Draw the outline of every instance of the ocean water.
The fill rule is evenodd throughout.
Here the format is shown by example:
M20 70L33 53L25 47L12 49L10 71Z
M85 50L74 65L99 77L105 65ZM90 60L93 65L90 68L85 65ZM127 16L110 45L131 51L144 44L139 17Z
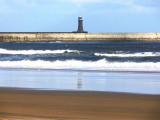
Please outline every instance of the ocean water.
M0 43L0 68L6 68L29 69L61 69L76 70L111 71L139 71L156 72L160 72L160 43L150 43L152 42L138 43L125 42L119 43L114 42L108 43L93 43L95 42L89 43L75 43L55 42L47 43Z
M8 87L25 88L42 90L79 90L100 91L123 92L131 93L148 94L153 94L160 95L160 43L129 43L125 42L98 43L93 42L91 43L75 43L55 42L47 43L0 43L0 87Z

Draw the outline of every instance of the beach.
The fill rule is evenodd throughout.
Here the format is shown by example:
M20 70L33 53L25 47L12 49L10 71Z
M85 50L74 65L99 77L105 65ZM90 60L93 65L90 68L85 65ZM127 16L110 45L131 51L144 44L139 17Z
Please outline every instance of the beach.
M160 49L160 43L126 43L128 42L120 43L111 42L109 43L75 43L55 42L47 43L0 43L0 119L5 118L9 120L159 120L160 118Z
M17 70L13 69L7 70L1 69L0 72L1 79L0 80L0 118L6 118L10 120L51 120L110 120L160 120L160 112L159 77L159 73L127 72L108 72L74 71L68 71L60 70L62 71L50 70Z
M160 96L153 95L131 94L123 93L101 92L77 91L42 91L22 89L10 88L0 88L0 116L6 118L14 120L30 118L35 119L54 119L58 120L75 119L79 120L81 119L100 120L98 119L105 120L117 120L115 119L122 120L156 120L160 119Z

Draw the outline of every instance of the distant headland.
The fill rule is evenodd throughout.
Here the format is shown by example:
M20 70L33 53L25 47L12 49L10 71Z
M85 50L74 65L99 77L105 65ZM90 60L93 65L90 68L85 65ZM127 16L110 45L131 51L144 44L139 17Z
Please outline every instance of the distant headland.
M160 42L160 33L88 33L88 31L84 31L83 28L83 21L82 17L78 17L78 29L77 31L69 32L0 32L0 42L54 42L58 41L67 42Z

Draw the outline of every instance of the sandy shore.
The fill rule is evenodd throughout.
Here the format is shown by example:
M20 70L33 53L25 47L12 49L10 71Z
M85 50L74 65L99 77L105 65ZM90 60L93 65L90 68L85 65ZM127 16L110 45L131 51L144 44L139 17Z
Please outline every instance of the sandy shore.
M51 119L54 120L78 120L82 119L86 120L90 119L91 120L160 120L160 96L154 95L147 95L119 93L104 92L74 91L46 91L26 90L22 89L4 88L0 88L0 118L7 118L11 120L45 120Z

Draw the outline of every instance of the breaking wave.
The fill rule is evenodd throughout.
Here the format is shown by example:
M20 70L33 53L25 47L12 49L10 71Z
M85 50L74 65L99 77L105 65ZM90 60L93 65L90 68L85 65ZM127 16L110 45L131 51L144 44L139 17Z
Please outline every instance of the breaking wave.
M69 53L79 53L82 51L74 50L68 50L70 49L64 50L14 50L0 49L0 54L19 54L26 55L41 54L54 54Z
M134 62L109 62L104 59L100 59L102 60L94 61L89 61L71 60L61 61L59 60L51 62L52 61L44 61L40 60L36 61L30 61L26 60L20 61L0 61L0 67L3 68L21 68L42 69L63 69L80 70L94 70L119 71L160 71L160 62L155 63L151 62L136 63Z
M117 54L112 54L104 53L106 54L99 53L95 53L95 56L99 56L112 57L153 57L160 56L160 52L143 52L139 53L135 53L129 54L125 53Z

